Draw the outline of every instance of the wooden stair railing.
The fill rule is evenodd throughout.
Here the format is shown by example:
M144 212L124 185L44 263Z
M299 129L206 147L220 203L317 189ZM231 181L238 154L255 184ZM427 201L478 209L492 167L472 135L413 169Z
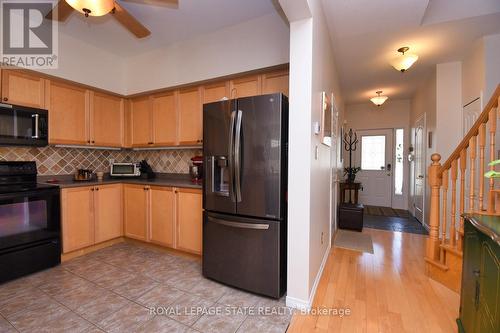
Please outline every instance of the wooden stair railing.
M430 187L429 235L427 240L425 257L428 275L446 285L455 291L459 291L461 277L461 262L463 242L463 228L464 222L462 215L465 211L479 214L500 215L500 189L495 188L495 179L491 178L486 183L484 176L486 165L496 159L496 148L495 143L497 127L497 118L500 114L500 84L498 86L490 100L474 124L457 147L446 161L441 165L441 156L436 153L431 156L432 162L428 170L428 179ZM457 204L457 180L459 187L459 195ZM488 157L486 157L486 147L490 148ZM489 170L494 170L496 166L488 166ZM447 198L451 188L451 199ZM469 188L466 194L466 184ZM477 185L479 190L476 196ZM450 210L448 215L448 206Z

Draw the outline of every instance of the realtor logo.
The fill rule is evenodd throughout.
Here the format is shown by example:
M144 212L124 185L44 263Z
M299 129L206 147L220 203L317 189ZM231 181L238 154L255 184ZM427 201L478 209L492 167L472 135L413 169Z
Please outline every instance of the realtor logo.
M1 10L0 16L2 20L1 27L1 61L3 66L10 66L37 69L52 69L57 68L57 21L45 19L45 16L54 8L54 2L50 0L40 1L4 0L0 0Z

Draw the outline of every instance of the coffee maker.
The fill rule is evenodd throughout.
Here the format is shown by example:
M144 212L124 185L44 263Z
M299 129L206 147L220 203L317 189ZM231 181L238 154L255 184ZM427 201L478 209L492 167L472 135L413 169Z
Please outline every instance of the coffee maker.
M192 182L197 184L201 184L202 183L203 175L203 156L196 156L192 158L191 159L192 164L190 167L189 172L190 170L191 180Z

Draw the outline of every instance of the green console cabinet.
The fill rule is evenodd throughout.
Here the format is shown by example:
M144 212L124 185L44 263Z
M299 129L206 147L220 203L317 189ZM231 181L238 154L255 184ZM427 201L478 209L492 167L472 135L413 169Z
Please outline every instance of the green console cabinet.
M460 333L500 333L500 217L471 214L465 214L464 241L460 316L457 322Z

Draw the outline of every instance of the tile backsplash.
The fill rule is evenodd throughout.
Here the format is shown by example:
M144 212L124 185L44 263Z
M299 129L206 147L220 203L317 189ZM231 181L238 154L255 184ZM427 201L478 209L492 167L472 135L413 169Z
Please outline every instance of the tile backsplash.
M144 150L140 151L128 150L103 150L80 148L70 148L47 146L49 147L0 147L0 161L36 161L39 175L62 175L73 174L78 169L90 169L96 172L98 171L109 172L109 160L112 159L116 162L137 162L143 160L147 160L155 172L168 173L189 173L189 167L192 157L203 154L201 150L195 149L163 150Z

